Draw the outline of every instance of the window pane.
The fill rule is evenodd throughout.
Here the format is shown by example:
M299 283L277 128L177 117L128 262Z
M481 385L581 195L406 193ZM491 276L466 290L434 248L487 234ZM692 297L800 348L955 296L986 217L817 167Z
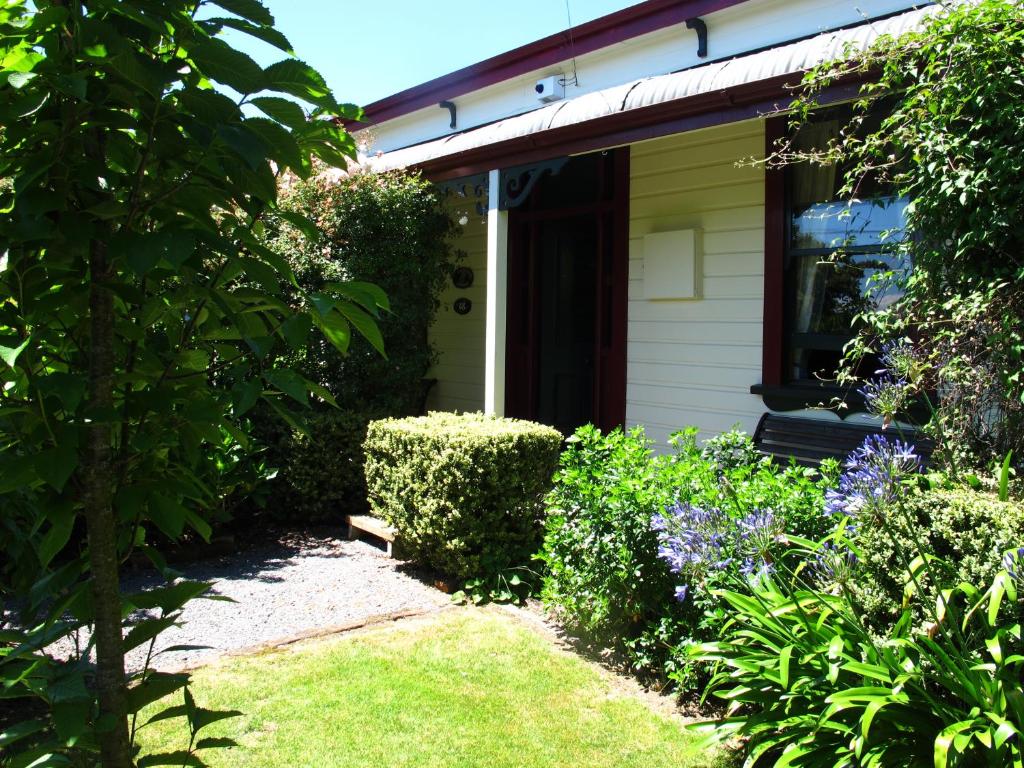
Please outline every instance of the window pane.
M902 293L892 280L880 279L881 274L892 272L899 274L904 267L900 256L885 253L836 256L835 261L823 261L819 257L807 255L793 257L787 272L787 294L789 341L789 375L795 379L832 378L836 372L843 346L857 330L856 316L866 311L883 308L892 304Z
M898 274L904 268L900 257L891 253L839 255L834 261L824 261L814 256L794 256L789 272L792 293L790 305L794 311L791 329L797 333L837 333L850 336L856 315L869 309L879 309L889 306L901 295L901 291L890 281L883 282L875 276L892 271Z
M793 209L791 220L791 249L833 249L842 247L875 246L899 241L905 225L905 212L908 200L902 197L885 196L851 202L837 201L813 202Z

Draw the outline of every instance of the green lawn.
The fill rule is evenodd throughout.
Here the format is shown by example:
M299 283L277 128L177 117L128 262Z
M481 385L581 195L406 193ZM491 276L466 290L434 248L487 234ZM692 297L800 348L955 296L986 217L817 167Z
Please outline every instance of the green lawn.
M202 753L210 766L306 766L464 768L544 768L548 766L709 768L717 762L696 748L696 737L684 731L676 720L655 712L637 697L620 692L608 676L577 657L553 647L550 641L512 616L497 611L467 608L309 644L298 649L229 660L196 672L194 692L200 706L241 709L244 716L213 725L203 735L232 736L242 747ZM157 723L142 730L144 750L184 748L182 724Z

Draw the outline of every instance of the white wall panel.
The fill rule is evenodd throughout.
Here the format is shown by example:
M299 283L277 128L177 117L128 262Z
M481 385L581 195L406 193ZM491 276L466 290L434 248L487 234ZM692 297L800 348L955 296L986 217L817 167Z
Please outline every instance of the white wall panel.
M748 393L751 385L760 381L762 352L764 201L763 169L740 161L764 155L764 130L762 121L751 121L634 144L631 149L629 326L627 348L627 424L642 424L662 447L670 433L688 426L697 426L705 438L738 425L751 432L765 409L761 399ZM643 298L643 235L675 230L694 227L703 231L703 298L689 301L648 301Z

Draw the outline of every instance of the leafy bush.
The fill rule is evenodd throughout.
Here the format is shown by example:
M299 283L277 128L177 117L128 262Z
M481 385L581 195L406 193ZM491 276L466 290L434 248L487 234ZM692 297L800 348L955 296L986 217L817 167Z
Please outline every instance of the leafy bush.
M277 470L277 475L267 484L266 515L271 519L288 522L301 521L315 523L330 522L339 523L345 514L366 514L366 492L363 445L371 415L337 410L328 410L309 415L304 421L304 431L294 428L277 419L265 418L260 421L261 439L267 447L264 462Z
M899 501L899 509L885 525L860 525L852 542L860 562L858 577L851 585L851 591L872 627L884 627L892 623L901 615L905 580L900 577L910 563L900 562L900 553L922 549L926 553L952 565L954 569L949 578L974 584L991 583L999 569L1003 553L1024 543L1024 504L1000 500L995 495L969 489L927 489L910 488ZM933 588L927 592L934 601Z
M727 605L730 617L720 640L691 648L692 657L720 667L705 693L728 701L728 714L712 726L711 737L723 741L742 737L748 765L851 766L1007 766L1020 764L1024 742L1024 714L1020 693L1024 672L1020 625L1023 603L1018 600L1024 547L984 563L992 575L980 588L956 575L956 567L901 541L901 532L919 523L899 501L918 481L920 462L908 446L872 437L852 456L836 489L829 492L829 508L836 520L833 534L821 544L791 537L775 543L789 550L754 577L736 576L712 594ZM851 521L861 528L876 527L888 531L896 551L892 572L909 595L926 582L937 584L934 600L924 601L928 622L918 630L913 607L907 605L879 637L866 626L848 587L858 575L848 536ZM668 531L677 548L687 548L691 532L683 527ZM957 497L932 495L929 509L941 511L943 502Z
M584 426L568 439L568 446L561 457L553 491L547 499L548 513L544 546L540 555L547 568L541 597L570 628L601 644L624 647L661 619L681 621L685 613L673 600L673 580L664 564L657 559L657 536L650 526L651 516L671 502L673 490L666 459L653 457L649 441L640 427L628 433L616 429L604 437L594 426Z
M690 685L695 671L681 651L691 640L716 636L726 617L705 589L687 595L660 555L659 533L650 522L669 508L679 511L721 510L708 522L710 537L724 536L753 509L770 510L775 522L788 532L812 535L822 530L823 480L812 471L797 466L781 468L755 452L749 437L734 431L698 447L695 428L673 436L673 453L656 457L641 428L625 434L619 429L603 437L594 427L583 427L569 441L550 497L545 544L539 556L547 566L541 598L569 627L593 643L622 652L634 670ZM744 567L742 558L729 561L733 571ZM717 577L712 568L701 576L712 581Z
M549 490L562 440L560 433L548 427L530 422L471 414L432 413L428 416L374 421L369 426L365 443L366 460L365 469L371 511L395 527L402 549L413 558L452 577L463 579L492 576L528 563L542 537L543 496Z
M368 341L354 338L346 356L319 338L311 338L290 363L306 377L329 390L344 410L368 410L393 416L420 415L426 393L424 378L435 358L426 334L440 304L439 297L458 257L450 242L458 229L445 208L441 194L418 174L395 170L385 173L355 172L345 175L318 174L305 181L295 180L283 193L282 208L312 219L323 234L317 242L310 242L301 231L282 218L268 237L268 245L286 258L302 288L314 294L345 280L370 282L380 287L388 296L391 308L378 322L386 358L380 356Z

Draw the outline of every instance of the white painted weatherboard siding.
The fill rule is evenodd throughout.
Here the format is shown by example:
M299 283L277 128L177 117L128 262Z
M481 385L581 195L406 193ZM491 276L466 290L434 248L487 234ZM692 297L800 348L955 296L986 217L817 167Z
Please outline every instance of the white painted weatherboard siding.
M672 432L689 425L698 426L704 439L738 424L751 433L765 408L761 399L748 393L750 386L761 380L764 247L764 173L762 168L736 164L741 159L764 156L764 121L755 120L642 142L631 146L630 233L630 272L627 351L627 424L645 426L650 437L663 447ZM648 233L698 228L703 233L702 299L652 302L643 298L643 239Z
M470 288L463 290L456 289L450 282L441 297L442 304L428 335L430 342L438 354L438 361L428 375L438 381L428 395L427 404L428 410L455 411L478 411L484 408L486 252L486 218L475 212L475 200L452 199L451 207L457 221L463 212L470 217L454 247L465 253L465 259L460 264L474 270L474 282ZM470 298L473 306L469 314L460 316L453 309L454 301L460 297Z

